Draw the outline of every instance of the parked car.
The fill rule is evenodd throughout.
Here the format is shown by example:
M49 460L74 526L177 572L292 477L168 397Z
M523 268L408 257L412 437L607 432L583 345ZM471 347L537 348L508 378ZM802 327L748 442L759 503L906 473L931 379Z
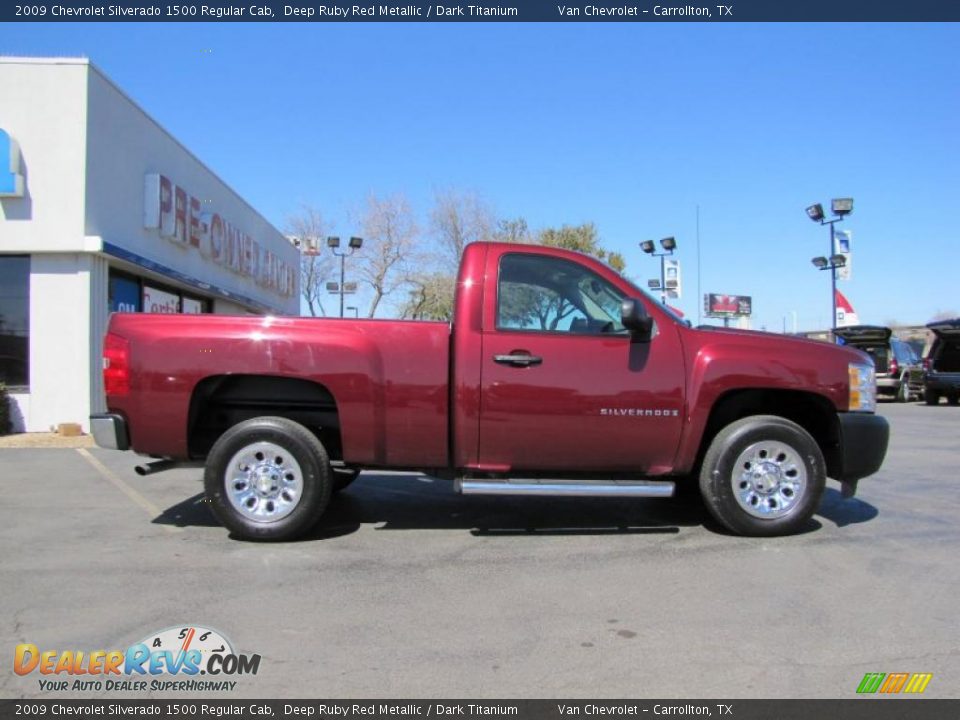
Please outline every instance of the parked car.
M941 397L945 397L950 405L957 405L960 400L960 317L950 320L939 321L926 325L934 334L934 339L923 361L922 370L924 400L929 405L937 405Z
M464 252L457 282L453 322L129 314L112 314L103 348L107 413L91 418L97 444L166 459L142 468L148 474L179 461L205 461L205 491L211 510L237 537L260 540L293 538L312 528L334 494L363 469L419 470L452 481L460 493L504 496L671 497L677 485L697 487L714 519L735 533L762 537L800 531L818 507L828 476L840 481L845 498L854 495L859 480L879 470L888 445L888 422L876 413L874 364L857 349L766 333L717 328L693 328L604 263L582 254L555 248L498 243L472 243Z
M892 331L889 327L866 325L858 325L837 328L834 333L847 345L867 352L874 360L876 372L877 391L879 395L893 396L897 401L906 402L916 395L918 389L910 383L911 371L921 368L920 358L911 345L892 336Z

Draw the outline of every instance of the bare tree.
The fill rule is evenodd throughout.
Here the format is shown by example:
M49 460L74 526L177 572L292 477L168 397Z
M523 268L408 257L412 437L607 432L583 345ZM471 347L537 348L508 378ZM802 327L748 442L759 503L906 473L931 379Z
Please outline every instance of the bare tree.
M448 271L455 274L465 247L470 243L491 238L495 224L494 216L488 205L476 193L448 190L436 193L434 207L431 213L431 229L441 254L441 262Z
M455 282L455 278L450 274L443 272L416 275L410 279L410 284L413 288L410 292L408 300L401 309L401 316L405 319L448 321L452 319Z
M374 317L381 300L408 282L409 268L415 264L416 241L418 229L408 202L403 195L395 195L384 199L370 194L363 209L360 222L364 239L363 251L358 258L358 273L362 281L370 287L373 293L367 317Z
M527 222L522 216L515 219L501 219L497 221L495 230L493 232L492 239L499 242L516 243L533 243L534 239Z
M306 302L312 316L327 316L322 302L325 284L332 274L333 268L333 259L328 253L324 253L324 240L328 231L328 226L319 210L312 206L304 204L298 213L287 219L287 231L295 245L301 249L300 273L301 295Z

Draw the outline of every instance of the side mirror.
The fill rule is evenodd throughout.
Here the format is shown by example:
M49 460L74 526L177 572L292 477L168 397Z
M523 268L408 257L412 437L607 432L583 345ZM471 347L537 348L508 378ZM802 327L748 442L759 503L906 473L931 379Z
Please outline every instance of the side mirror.
M627 298L622 301L621 310L621 321L624 327L629 330L634 341L647 342L652 338L653 320L646 312L643 303L635 298Z

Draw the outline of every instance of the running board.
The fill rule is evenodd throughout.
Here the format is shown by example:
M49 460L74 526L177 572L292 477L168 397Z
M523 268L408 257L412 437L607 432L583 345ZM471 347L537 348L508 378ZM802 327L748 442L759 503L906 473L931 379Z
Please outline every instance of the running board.
M612 480L580 481L545 479L520 479L496 480L457 479L455 485L457 491L466 495L576 496L595 497L672 497L674 493L675 483L671 481L616 481Z

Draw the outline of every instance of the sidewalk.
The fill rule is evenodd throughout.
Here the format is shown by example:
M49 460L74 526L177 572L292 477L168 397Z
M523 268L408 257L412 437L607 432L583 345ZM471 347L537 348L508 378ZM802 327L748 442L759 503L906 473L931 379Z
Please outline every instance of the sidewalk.
M95 443L92 435L83 435L70 437L48 432L46 433L18 433L4 436L0 436L0 449L5 448L64 448L69 449L95 447Z

